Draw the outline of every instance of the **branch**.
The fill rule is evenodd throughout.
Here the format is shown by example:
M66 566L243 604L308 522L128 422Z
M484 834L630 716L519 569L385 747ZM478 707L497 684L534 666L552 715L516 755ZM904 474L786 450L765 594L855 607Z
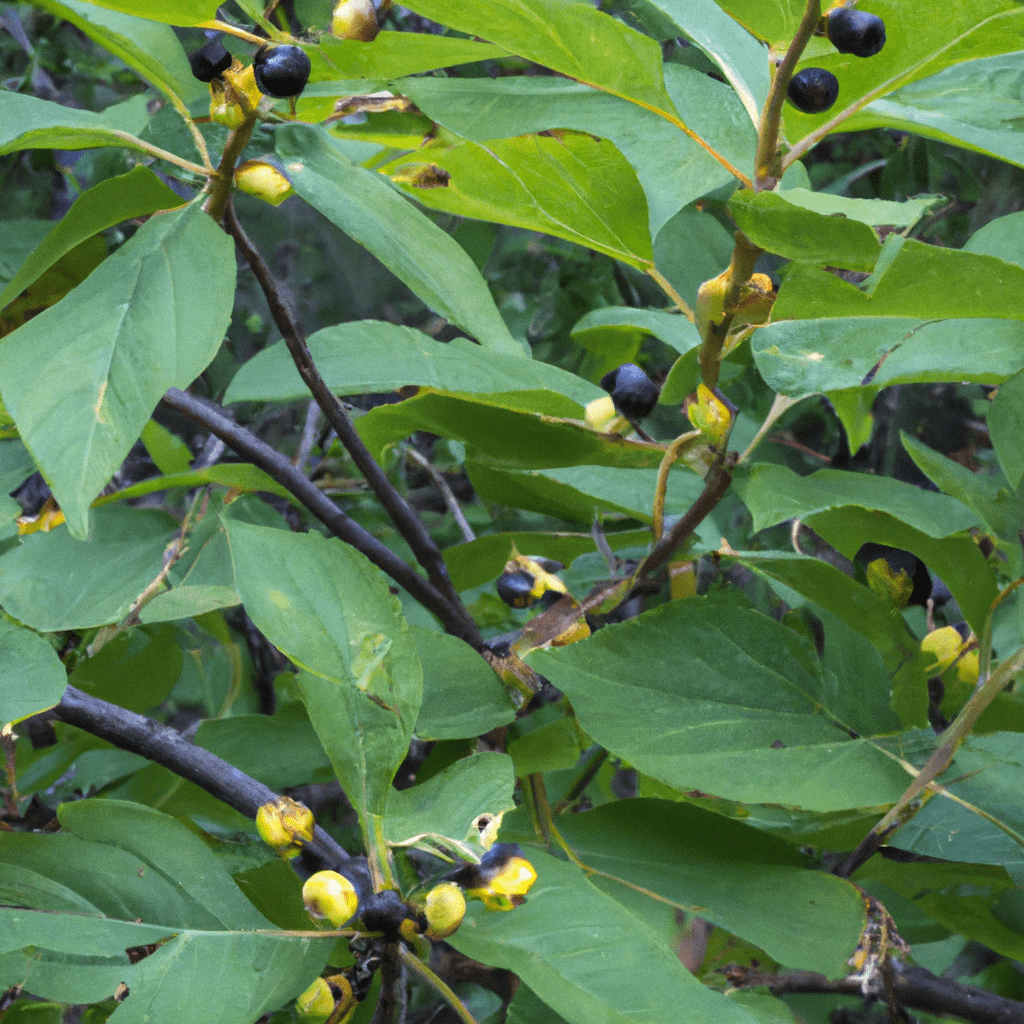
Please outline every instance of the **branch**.
M973 1024L1024 1024L1024 1004L948 978L938 977L921 967L897 968L892 974L892 994L901 1006L941 1015L954 1015ZM739 988L763 986L774 994L799 993L831 994L862 997L861 982L853 977L832 981L817 973L800 971L777 975L736 966L725 969L730 982Z
M260 284L275 322L283 337L299 373L342 443L400 533L410 546L434 586L450 605L451 612L459 621L458 634L480 650L483 642L476 626L450 581L441 552L418 516L389 480L358 434L346 410L324 381L316 367L301 330L284 300L269 268L239 223L231 203L225 209L224 223Z
M162 398L164 404L188 417L221 439L238 454L252 462L283 486L335 535L358 550L440 619L451 633L472 644L476 635L462 630L462 618L436 588L368 531L344 513L279 452L233 421L216 405L172 388Z
M121 749L135 753L165 767L253 820L260 806L277 798L277 793L220 758L187 740L175 730L146 717L85 693L69 685L54 712L58 718L108 742ZM362 896L369 891L369 876L362 858L353 858L322 827L316 826L313 840L304 847L335 869L348 876Z

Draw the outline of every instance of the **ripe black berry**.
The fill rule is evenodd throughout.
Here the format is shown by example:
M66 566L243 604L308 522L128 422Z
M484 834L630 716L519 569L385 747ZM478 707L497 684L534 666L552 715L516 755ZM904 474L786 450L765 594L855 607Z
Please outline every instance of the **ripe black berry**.
M838 81L832 73L819 68L805 68L793 76L788 87L788 98L792 104L805 113L816 114L828 110L837 100L839 89Z
M529 573L520 570L515 572L505 573L497 580L496 589L499 597L509 606L513 608L527 608L534 600L532 593L536 581Z
M282 45L271 48L262 46L255 56L253 63L254 76L258 87L263 94L276 98L282 98L298 96L306 86L311 70L310 57L299 47L291 45Z
M219 37L209 41L201 48L189 56L190 67L195 78L205 83L211 82L231 66L233 57L225 48Z
M659 389L638 365L627 363L604 375L599 385L610 394L616 409L630 420L642 419L651 413L658 401Z
M853 8L839 8L829 12L826 23L826 31L829 39L839 52L866 58L877 54L884 46L886 39L885 25L882 19L876 15Z

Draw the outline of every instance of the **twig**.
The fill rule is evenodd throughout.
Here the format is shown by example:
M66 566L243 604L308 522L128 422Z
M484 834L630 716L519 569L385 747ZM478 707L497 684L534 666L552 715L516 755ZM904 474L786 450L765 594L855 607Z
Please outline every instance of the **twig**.
M406 449L406 455L428 472L436 485L461 532L466 542L473 542L476 538L475 534L464 515L458 501L444 477L430 462L414 448L410 446Z
M164 404L186 416L220 438L238 454L252 462L283 486L335 535L358 550L440 619L453 634L473 644L473 634L458 632L462 622L461 617L453 613L448 601L425 579L374 536L342 511L281 454L247 430L230 420L219 407L176 389L170 389L163 397Z
M167 768L182 778L191 782L246 816L254 819L260 806L279 797L276 792L215 755L191 743L175 730L143 715L132 712L68 686L54 712L58 718L112 744L120 749L136 753ZM360 894L368 892L369 876L362 858L353 858L323 829L316 825L313 840L304 847L329 865L349 877Z
M245 232L229 201L225 210L224 223L260 284L268 303L270 311L303 380L324 413L333 429L399 532L407 542L437 591L443 595L449 607L449 616L443 620L450 630L480 649L483 643L476 626L451 582L440 550L412 508L392 484L364 444L342 404L327 386L316 367L299 326L285 302L271 271ZM459 621L458 632L451 628L453 618Z
M399 945L398 950L400 958L404 964L422 977L446 1000L460 1020L467 1024L477 1024L468 1010L458 997L446 983L415 955Z
M892 975L892 993L902 1006L940 1015L954 1015L973 1024L1024 1024L1024 1004L948 978L940 978L921 967L897 968ZM762 986L775 994L800 993L830 994L862 997L861 982L854 978L831 980L813 972L797 971L780 974L772 974L738 966L725 969L731 983L738 988Z

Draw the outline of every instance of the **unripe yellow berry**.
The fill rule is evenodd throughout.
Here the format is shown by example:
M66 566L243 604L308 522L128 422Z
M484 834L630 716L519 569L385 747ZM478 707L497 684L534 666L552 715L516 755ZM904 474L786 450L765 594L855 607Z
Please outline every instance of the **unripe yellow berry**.
M327 870L314 873L304 884L302 890L303 902L308 913L315 919L326 920L335 928L340 928L352 918L358 909L358 898L352 882L337 872Z
M460 927L466 911L466 900L461 888L455 882L442 882L429 891L424 910L428 922L427 937L433 939L443 939L453 934Z
M253 159L240 164L235 172L235 182L239 189L275 206L294 193L291 184L278 168L268 161Z
M261 806L256 813L256 825L262 839L283 857L290 858L298 854L304 845L312 840L315 821L312 812L304 805L286 796L282 796Z
M326 980L318 977L296 1000L296 1008L302 1016L326 1020L331 1014L335 1007L335 999Z
M210 108L211 120L236 130L248 119L254 117L262 96L256 83L253 68L249 66L244 66L236 59L228 70L218 79L214 79L210 84L211 99Z
M370 42L377 37L379 30L377 15L373 0L342 0L337 5L332 15L331 32L335 37Z

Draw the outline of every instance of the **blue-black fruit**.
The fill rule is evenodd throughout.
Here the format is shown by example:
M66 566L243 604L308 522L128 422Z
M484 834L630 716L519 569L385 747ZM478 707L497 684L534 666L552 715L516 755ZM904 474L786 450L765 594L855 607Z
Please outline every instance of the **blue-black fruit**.
M253 65L254 76L258 87L263 94L276 98L285 98L297 96L302 92L308 81L311 70L311 62L309 57L301 48L291 45L281 45L273 47L261 47L254 58Z
M651 413L658 401L659 389L638 365L627 363L604 375L599 385L611 395L615 408L623 415L631 420L643 419Z
M886 40L886 32L883 20L876 15L853 8L836 8L829 13L826 22L826 32L829 39L839 52L865 58L873 56L883 48Z
M839 88L838 81L833 74L823 69L811 67L803 69L793 76L788 87L788 97L791 103L803 112L811 114L822 113L833 106L838 96Z
M219 37L209 41L202 47L188 57L193 76L204 83L209 83L219 76L231 66L233 58L225 48Z
M522 570L505 573L497 580L496 589L499 597L509 606L513 608L527 608L535 599L532 592L536 582L533 576Z

